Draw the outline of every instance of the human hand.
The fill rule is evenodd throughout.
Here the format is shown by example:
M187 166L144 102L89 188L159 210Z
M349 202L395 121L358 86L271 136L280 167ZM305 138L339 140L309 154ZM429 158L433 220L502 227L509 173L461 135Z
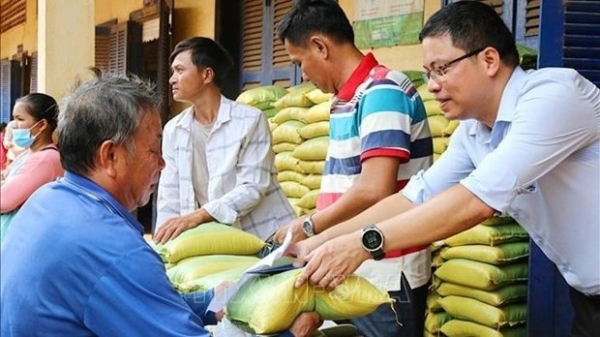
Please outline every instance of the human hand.
M313 332L319 328L323 324L323 320L317 312L303 312L296 318L289 329L289 332L293 334L296 337L304 337L311 336Z
M307 260L307 255L320 246L323 242L320 235L317 235L302 241L291 244L286 251L285 255L294 257L297 259L294 263L295 267L300 267L304 266Z
M166 220L164 223L155 234L153 238L156 244L163 244L170 240L175 238L185 231L196 227L200 224L192 213L187 215L173 218Z
M363 262L372 257L369 253L363 249L361 244L360 233L351 233L329 241L325 243L308 254L304 259L307 263L303 270L296 281L295 287L298 288L308 281L312 284L327 289L333 289L343 282L347 276L351 275Z
M273 238L274 242L281 244L284 240L289 228L291 228L292 234L292 242L298 242L303 240L307 238L307 237L302 228L304 220L304 216L293 220L289 223L278 230L275 234Z
M234 283L230 281L225 281L217 285L214 289L214 297L223 292L230 286ZM221 310L217 312L216 311L215 316L217 322L220 322L224 316L224 310Z

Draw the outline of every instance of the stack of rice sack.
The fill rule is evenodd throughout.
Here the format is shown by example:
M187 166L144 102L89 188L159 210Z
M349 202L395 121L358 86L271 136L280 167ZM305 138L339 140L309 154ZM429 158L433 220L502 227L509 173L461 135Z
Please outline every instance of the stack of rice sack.
M427 82L417 87L417 90L424 104L431 133L433 143L434 157L435 162L447 147L450 137L454 131L458 126L459 121L450 121L445 118L441 109L433 94L427 91Z
M526 336L525 324L527 315L526 297L527 293L529 242L527 232L511 218L491 218L472 228L444 240L438 252L443 261L434 272L433 290L436 294L430 294L430 298L435 298L435 303L430 306L425 326L428 335L463 336L498 337L503 336Z
M288 94L273 104L278 111L270 120L273 136L273 149L276 154L275 165L279 172L278 179L284 192L298 216L311 213L315 207L329 141L329 116L331 95L323 93L312 84L306 83L288 89Z
M181 292L205 291L212 288L225 281L237 281L246 269L252 266L259 260L256 254L265 246L265 242L256 236L233 227L215 222L203 224L195 228L184 232L174 239L162 245L152 245L166 264L168 278L176 289Z
M324 320L343 320L363 316L372 312L381 305L386 303L391 305L393 301L386 292L379 289L366 280L358 276L352 275L333 290L329 291L305 283L301 288L295 288L294 284L302 269L293 269L279 274L260 276L245 283L229 302L225 310L225 314L229 321L245 332L259 335L280 333L288 329L299 314L314 311L318 312Z
M263 112L268 117L274 116L277 111L272 104L288 93L283 87L272 85L268 86L259 87L247 90L239 95L236 100L238 102L247 104L257 108Z

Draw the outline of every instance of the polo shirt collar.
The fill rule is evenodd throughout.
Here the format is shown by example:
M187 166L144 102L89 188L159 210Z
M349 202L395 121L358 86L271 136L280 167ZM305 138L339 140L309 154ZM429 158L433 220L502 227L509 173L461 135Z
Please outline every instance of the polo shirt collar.
M63 179L67 180L69 184L71 184L77 187L77 192L84 192L91 198L102 203L118 215L124 218L134 229L143 234L144 230L143 226L109 193L102 187L86 177L80 175L72 172L66 171Z
M355 93L358 86L362 84L373 68L378 65L378 61L375 58L372 53L368 53L361 61L348 80L344 84L337 93L336 97L342 100L347 101L351 100Z

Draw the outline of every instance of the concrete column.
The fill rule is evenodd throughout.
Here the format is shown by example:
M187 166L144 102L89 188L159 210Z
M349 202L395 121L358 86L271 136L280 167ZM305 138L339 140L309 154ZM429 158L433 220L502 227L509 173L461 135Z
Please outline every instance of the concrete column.
M46 93L58 99L62 97L67 93L79 74L84 72L86 68L94 65L95 21L94 0L38 0L38 91Z

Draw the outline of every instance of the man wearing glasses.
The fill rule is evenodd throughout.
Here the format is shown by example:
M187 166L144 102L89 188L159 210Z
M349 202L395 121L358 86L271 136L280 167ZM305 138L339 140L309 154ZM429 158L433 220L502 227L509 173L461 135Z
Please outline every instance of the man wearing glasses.
M447 118L461 120L461 124L454 134L447 150L431 168L414 176L403 191L387 198L350 220L293 246L290 252L308 263L297 282L298 286L307 281L325 287L334 287L363 262L383 252L408 248L442 239L469 228L494 215L507 214L523 226L545 254L554 262L571 288L571 298L575 312L571 336L592 336L600 327L600 173L600 89L571 69L548 68L528 73L518 66L518 55L513 36L494 10L481 2L463 1L445 7L431 17L420 34L423 50L424 66L429 77L428 90L434 94Z

